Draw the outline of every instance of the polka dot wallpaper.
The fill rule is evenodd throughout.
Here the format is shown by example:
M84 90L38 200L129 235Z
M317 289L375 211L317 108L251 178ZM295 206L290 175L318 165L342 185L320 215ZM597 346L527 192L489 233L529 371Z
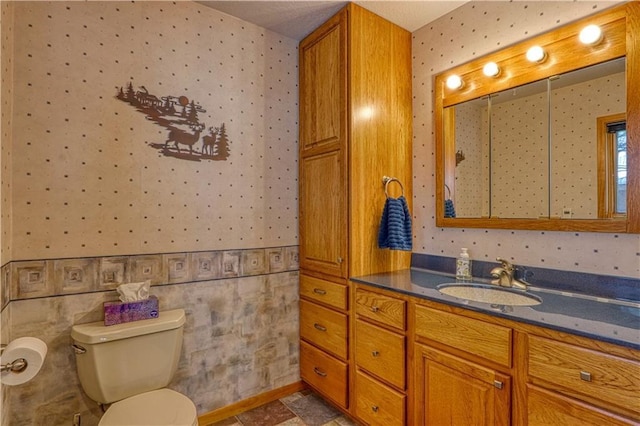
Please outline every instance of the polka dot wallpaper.
M13 86L13 70L11 53L13 45L13 2L2 2L0 6L1 47L0 56L0 65L2 72L0 99L0 136L2 140L0 147L0 175L1 179L0 188L0 265L3 265L9 261L9 251L11 244L11 230L10 226L11 210L11 145L4 141L10 141L12 136L11 126L12 122L12 105L11 101Z
M15 2L15 60L12 185L13 207L12 260L41 259L297 245L297 42L191 2ZM119 88L131 85L134 91L161 96L183 97L200 105L197 120L208 128L224 125L230 154L223 162L194 155L188 158L164 155L157 147L168 139L169 130L117 98ZM192 146L197 154L203 150L201 138Z
M575 271L633 277L640 277L640 235L587 233L441 228L435 228L435 162L432 101L433 95L432 81L435 75L450 68L563 24L612 6L614 2L539 2L520 1L516 2L470 2L413 33L414 153L414 252L455 257L462 247L469 247L472 259L492 261L498 256L506 257L517 264Z
M598 166L597 155L597 118L625 112L626 98L625 73L619 73L609 76L600 78L592 81L554 89L552 81L551 104L552 148L551 183L552 188L551 215L561 217L563 208L570 209L574 218L598 218L597 173Z
M480 217L484 214L488 214L489 185L488 166L488 137L486 101L473 101L455 106L456 151L461 151L465 158L455 168L455 188L444 189L447 196L450 190L455 192L454 202L456 217Z

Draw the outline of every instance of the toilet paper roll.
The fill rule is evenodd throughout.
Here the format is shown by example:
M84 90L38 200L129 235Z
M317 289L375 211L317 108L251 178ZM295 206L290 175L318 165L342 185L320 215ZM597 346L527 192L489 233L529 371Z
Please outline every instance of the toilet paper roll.
M6 371L1 373L0 378L2 384L11 386L22 384L30 380L40 371L47 353L47 346L42 340L31 337L22 337L14 340L7 346L0 357L2 366L22 358L27 361L27 366L23 371L19 372Z

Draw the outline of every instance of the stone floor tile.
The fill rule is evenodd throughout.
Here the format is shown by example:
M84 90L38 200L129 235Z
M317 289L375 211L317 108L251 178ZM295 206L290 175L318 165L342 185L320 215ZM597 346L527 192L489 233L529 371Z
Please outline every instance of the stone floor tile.
M285 421L277 425L278 426L308 426L303 420L298 417L293 418Z
M243 426L275 426L280 424L285 421L295 417L294 413L284 405L281 401L277 400L254 409L237 415L238 419Z
M321 426L330 421L340 416L340 412L329 405L316 395L312 393L304 397L288 403L288 407L299 417L303 420L306 425L313 426Z

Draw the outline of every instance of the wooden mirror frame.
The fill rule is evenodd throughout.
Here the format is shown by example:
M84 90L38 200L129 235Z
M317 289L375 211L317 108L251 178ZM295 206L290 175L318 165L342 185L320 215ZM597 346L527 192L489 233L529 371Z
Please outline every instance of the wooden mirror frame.
M434 107L436 155L436 227L512 229L630 233L640 233L640 2L632 1L587 17L446 71L435 77L434 96ZM453 187L453 172L446 176L446 171L455 169L455 142L445 136L445 108L456 104L599 63L618 58L626 56L627 122L627 215L622 218L596 219L571 219L549 218L522 219L480 218L444 218L445 185ZM595 45L584 45L579 42L578 33L588 24L600 25L604 39ZM535 44L543 47L547 56L542 63L530 63L525 57L527 50ZM491 60L500 66L501 72L497 77L486 77L482 71L484 65ZM454 90L446 88L446 79L453 74L460 76L465 84L460 89Z

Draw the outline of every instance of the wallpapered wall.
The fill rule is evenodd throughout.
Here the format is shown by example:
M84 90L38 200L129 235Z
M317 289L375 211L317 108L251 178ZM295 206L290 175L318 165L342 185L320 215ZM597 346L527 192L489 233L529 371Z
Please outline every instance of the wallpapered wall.
M162 310L184 308L187 314L182 357L171 387L188 395L202 413L299 380L298 364L297 165L297 42L192 2L28 2L2 3L2 190L3 334L10 339L28 335L43 339L50 349L39 376L21 387L3 387L3 425L70 424L74 413L82 413L82 425L96 424L100 416L98 407L81 392L69 335L72 324L102 320L102 302L118 298L112 289L118 282L151 278ZM207 155L203 149L203 136L223 126L229 155ZM188 143L198 125L203 127L196 143L163 146L174 129ZM130 85L136 99L117 97L121 87L126 97Z
M102 2L85 3L16 3L15 72L20 78L15 81L13 218L13 260L83 256L260 247L291 244L297 242L297 124L296 43L252 25L242 23L198 5L166 2L149 3ZM226 161L197 158L180 159L162 154L155 144L164 144L170 132L128 104L116 99L117 90L131 82L135 92L146 90L155 97L185 97L203 107L197 118L209 128L224 123L230 143L230 156ZM200 140L193 149L202 149Z
M0 7L0 39L1 43L0 52L0 138L2 142L0 146L0 265L3 265L10 260L8 250L11 235L10 231L9 214L11 206L10 185L11 179L10 144L3 141L11 141L11 110L12 104L11 99L13 84L12 56L10 54L13 44L13 2L1 2ZM5 343L9 342L9 319L8 310L4 309L0 312L0 342ZM3 391L1 382L0 384L0 424L5 424L6 415L4 410L7 393ZM5 300L7 296L5 293L4 286L0 286L0 300Z
M432 116L433 80L434 75L460 64L579 18L616 5L612 2L519 2L474 2L468 3L413 33L414 115L414 214L415 252L446 256L456 256L462 247L469 247L472 258L491 261L500 256L512 259L517 264L575 271L640 278L640 235L588 233L435 228L435 158Z

